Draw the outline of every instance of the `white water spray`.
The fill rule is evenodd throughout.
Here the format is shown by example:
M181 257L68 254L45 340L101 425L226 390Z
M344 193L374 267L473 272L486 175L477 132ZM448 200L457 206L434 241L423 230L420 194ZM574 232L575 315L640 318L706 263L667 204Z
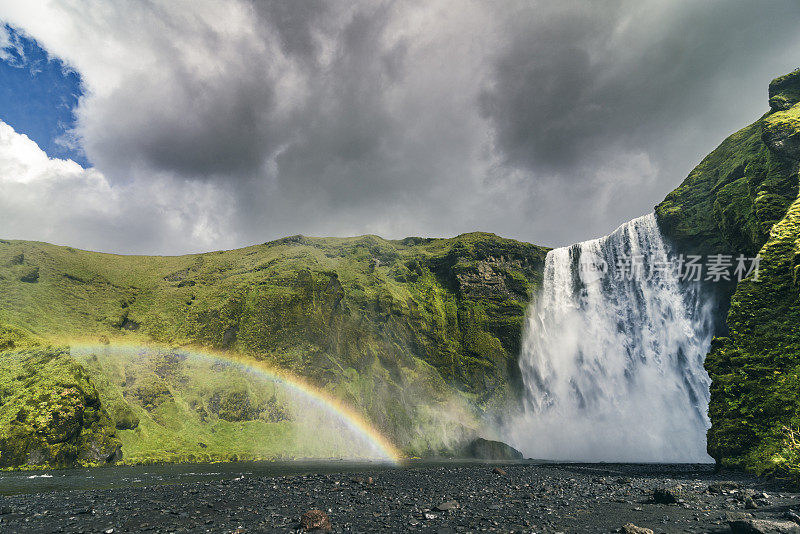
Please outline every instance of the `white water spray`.
M550 251L546 258L542 291L530 310L520 361L526 393L524 412L509 424L505 432L511 442L532 458L593 461L711 461L705 450L708 421L709 378L702 365L713 333L711 304L697 283L683 283L669 267L674 259L659 230L653 213L626 223L606 237Z

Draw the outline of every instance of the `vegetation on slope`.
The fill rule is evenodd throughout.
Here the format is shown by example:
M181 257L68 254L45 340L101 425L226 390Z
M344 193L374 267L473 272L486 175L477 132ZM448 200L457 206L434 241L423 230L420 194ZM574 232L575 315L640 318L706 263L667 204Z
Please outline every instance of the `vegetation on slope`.
M790 472L800 481L800 451L794 443L792 433L800 429L800 334L796 326L800 323L800 270L800 201L795 201L785 218L773 228L771 238L761 251L762 263L758 279L748 279L740 283L733 299L729 316L730 337L716 339L712 351L707 358L706 366L712 377L712 398L709 410L713 425L709 433L709 453L725 465L742 466L761 472Z
M73 361L63 349L39 348L20 351L3 352L0 368L0 467L26 465L50 465L99 464L113 462L121 458L120 444L108 415L101 405L98 393L84 369Z
M153 341L173 346L196 345L245 354L304 377L361 412L379 429L410 454L444 450L459 432L443 435L441 426L455 424L468 434L481 411L496 409L514 398L520 377L516 361L526 307L540 279L546 249L477 232L450 239L409 238L394 242L371 236L337 239L296 236L238 250L174 257L116 256L33 242L0 241L0 321L49 341L80 338L138 345ZM142 421L143 412L121 383L105 378L100 390L126 447L133 447L126 437L125 420L132 412ZM174 426L160 425L168 430L155 440L168 443L177 455L194 453L174 444ZM171 395L184 395L175 385L166 385ZM472 406L471 420L460 408ZM138 451L150 446L140 442Z
M743 467L762 473L790 473L800 481L800 447L796 438L800 420L800 340L796 326L800 318L798 305L800 250L800 201L796 200L800 156L800 70L773 80L770 86L770 112L753 124L729 137L692 172L687 179L656 208L662 228L683 250L693 253L760 254L760 271L738 284L732 296L727 321L728 335L715 339L705 365L712 380L709 414L712 426L708 434L708 452L722 465Z
M337 412L276 378L256 372L238 363L177 349L108 347L73 348L73 355L89 372L113 421L128 463L177 462L341 457L356 458L375 458L381 455L372 442L348 426Z

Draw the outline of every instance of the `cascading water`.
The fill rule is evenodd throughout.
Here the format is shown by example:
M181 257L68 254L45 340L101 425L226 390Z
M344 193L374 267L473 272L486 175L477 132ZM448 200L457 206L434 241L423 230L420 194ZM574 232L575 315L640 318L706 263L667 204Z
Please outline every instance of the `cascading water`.
M712 306L698 282L683 282L673 268L675 258L663 238L652 213L627 223L605 237L550 251L546 258L542 291L530 309L520 362L526 393L524 412L509 424L505 433L510 441L532 458L597 461L711 461L705 450L710 379L702 366L713 332Z

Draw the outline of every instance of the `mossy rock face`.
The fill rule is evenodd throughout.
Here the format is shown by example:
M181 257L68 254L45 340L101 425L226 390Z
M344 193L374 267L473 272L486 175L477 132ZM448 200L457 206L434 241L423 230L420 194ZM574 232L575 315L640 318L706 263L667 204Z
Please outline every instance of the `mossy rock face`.
M759 120L728 137L693 170L680 186L669 194L655 209L661 229L685 252L699 254L747 254L753 256L766 243L771 227L781 219L797 196L797 163L800 158L800 113L795 105L800 101L800 70L772 80L770 87L770 103L779 98L784 103L763 116Z
M775 79L769 84L769 100L770 108L774 111L781 111L789 109L800 101L800 69L796 69L795 71Z
M800 263L800 202L797 198L800 156L800 70L774 80L770 85L770 112L751 125L732 135L698 165L680 187L655 208L661 227L683 252L705 254L743 254L760 257L760 270L737 285L731 293L726 335L715 339L704 364L712 380L709 413L712 426L708 433L708 452L722 465L742 467L761 473L787 473L800 482L800 358L800 308L798 279Z
M116 429L121 430L132 430L138 427L140 419L127 402L119 400L118 402L112 402L107 404L106 407L110 417L114 423Z
M259 420L274 423L293 420L290 413L274 396L264 399L260 398L245 387L233 386L234 387L218 388L205 399L207 413L211 414L221 420L231 422L239 422Z
M84 369L69 357L64 349L42 348L23 351L0 353L0 467L11 467L30 465L68 466L114 462L121 458L120 445L110 418L101 405L98 394Z
M257 407L251 402L250 396L246 390L240 389L235 390L220 390L213 393L208 402L211 413L223 420L231 422L236 422L252 420L257 418L259 411Z
M159 408L165 403L173 401L172 394L166 381L162 378L156 375L148 375L137 381L130 389L130 396L147 411L151 412Z
M19 278L21 282L30 283L37 283L39 279L39 271L38 267L32 267L25 269Z
M770 229L784 214L797 195L797 169L793 151L795 134L786 127L792 122L775 114L763 117L751 125L732 135L702 161L679 187L668 195L655 209L660 226L682 251L693 254L746 254L753 257L768 239Z
M709 408L712 424L709 434L709 453L724 465L745 467L764 473L791 473L795 481L800 481L800 451L790 436L800 428L800 335L800 291L795 274L800 243L800 201L795 201L783 220L774 227L771 238L761 251L761 264L758 279L750 278L740 283L734 295L728 320L730 331L729 337L717 339L706 361L706 367L712 377L712 394Z

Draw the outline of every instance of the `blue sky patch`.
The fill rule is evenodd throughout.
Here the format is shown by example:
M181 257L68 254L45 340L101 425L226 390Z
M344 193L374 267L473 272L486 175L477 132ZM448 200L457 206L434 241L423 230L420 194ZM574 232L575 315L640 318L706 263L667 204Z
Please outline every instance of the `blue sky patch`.
M0 119L10 125L19 133L25 134L34 141L51 157L72 159L85 167L90 166L81 149L68 141L70 132L75 126L74 110L82 93L80 76L68 68L58 58L52 58L34 41L7 27L0 29L0 42L6 46L0 54ZM7 32L7 40L2 34Z

